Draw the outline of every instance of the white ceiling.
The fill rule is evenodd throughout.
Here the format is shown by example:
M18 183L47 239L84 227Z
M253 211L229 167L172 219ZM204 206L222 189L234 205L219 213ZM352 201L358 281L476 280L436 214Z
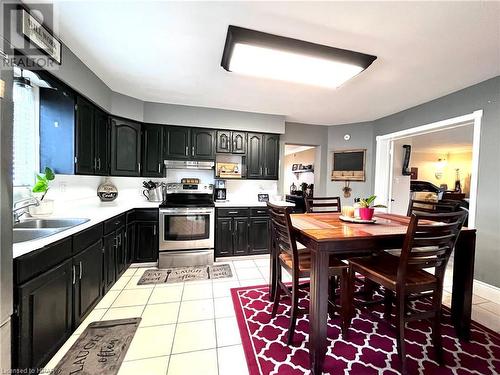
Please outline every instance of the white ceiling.
M500 74L500 2L214 2L104 1L58 1L55 8L58 15L60 37L112 90L148 101L230 109L284 115L288 121L328 125L373 120L433 99L493 77ZM365 71L338 89L329 89L256 78L227 72L221 68L220 63L228 24L245 27L285 36L376 55L378 59Z
M411 137L412 152L421 153L432 153L443 154L465 152L472 152L473 132L473 125L467 125L454 128L425 134Z

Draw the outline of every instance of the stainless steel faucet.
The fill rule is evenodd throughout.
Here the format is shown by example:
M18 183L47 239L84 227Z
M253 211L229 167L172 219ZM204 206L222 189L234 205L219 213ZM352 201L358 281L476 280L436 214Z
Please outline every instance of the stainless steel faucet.
M16 223L20 222L20 218L26 213L28 208L31 206L39 206L40 202L36 199L31 197L32 198L28 198L24 199L18 201L13 204L13 219L14 223Z

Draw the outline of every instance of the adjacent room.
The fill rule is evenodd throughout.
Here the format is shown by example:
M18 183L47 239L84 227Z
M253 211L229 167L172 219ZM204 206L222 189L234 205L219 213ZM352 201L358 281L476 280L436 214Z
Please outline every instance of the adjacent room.
M0 372L4 374L113 375L500 374L500 1L278 1L62 0L33 1L11 0L0 3Z

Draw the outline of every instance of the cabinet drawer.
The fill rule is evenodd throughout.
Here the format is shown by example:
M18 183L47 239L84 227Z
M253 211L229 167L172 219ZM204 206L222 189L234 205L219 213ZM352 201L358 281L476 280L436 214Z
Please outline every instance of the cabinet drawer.
M268 216L268 211L267 207L259 207L257 208L251 208L250 215L250 216L254 217L255 216Z
M125 225L125 214L123 214L114 217L105 221L104 224L104 234L107 234L119 228L120 227Z
M102 223L84 230L74 235L73 236L73 253L75 254L85 249L92 244L102 239L103 233L103 227Z
M218 208L217 211L217 215L220 217L237 217L248 216L249 212L249 208Z
M159 210L157 209L137 209L135 210L134 219L137 221L157 221L158 219L158 214Z
M22 283L48 270L71 256L72 250L72 237L68 237L43 248L14 259L14 282L18 284Z

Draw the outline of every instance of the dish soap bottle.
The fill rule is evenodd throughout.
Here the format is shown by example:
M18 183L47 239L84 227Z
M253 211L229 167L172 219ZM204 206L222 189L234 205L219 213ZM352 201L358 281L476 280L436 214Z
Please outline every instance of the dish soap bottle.
M353 204L354 210L354 218L358 218L360 217L359 210L360 206L359 201L360 203L360 198L355 198L354 201L354 206Z

